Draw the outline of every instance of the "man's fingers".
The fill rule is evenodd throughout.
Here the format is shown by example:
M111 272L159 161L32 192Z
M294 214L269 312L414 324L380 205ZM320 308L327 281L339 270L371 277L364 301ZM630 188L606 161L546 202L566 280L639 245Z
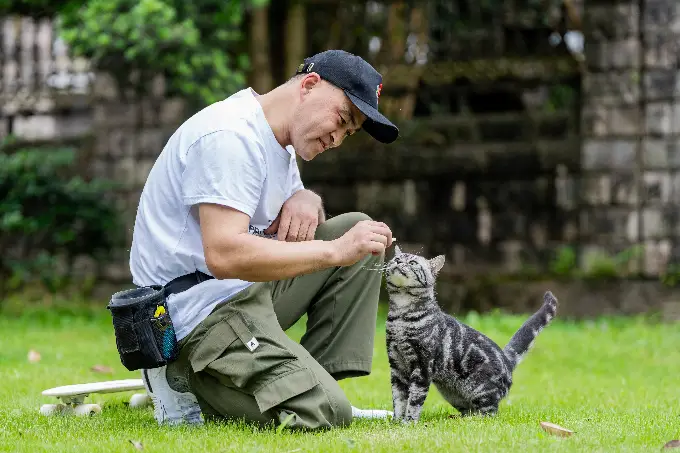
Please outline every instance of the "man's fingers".
M374 233L384 236L387 240L386 244L389 246L391 244L392 238L392 233L390 229L385 225L381 225L374 225L370 227L371 231Z
M281 219L278 229L278 241L285 241L290 227L291 220L291 216L285 208L280 215Z
M263 230L265 234L272 234L277 232L280 223L281 217L280 213L267 229Z
M290 225L287 236L286 235L286 240L292 242L296 241L299 233L300 225L300 219L297 217L293 217L291 220Z
M308 222L302 222L300 225L298 232L297 239L296 237L297 242L302 242L306 240L307 234L308 231L310 227L310 223Z
M318 222L312 222L309 227L306 238L307 241L311 241L314 240L315 236L315 232L318 226Z

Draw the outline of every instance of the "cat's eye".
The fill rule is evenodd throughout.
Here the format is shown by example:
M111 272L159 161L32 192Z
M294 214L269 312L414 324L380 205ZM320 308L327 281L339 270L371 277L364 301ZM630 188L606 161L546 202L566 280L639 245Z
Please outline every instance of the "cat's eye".
M410 262L409 260L409 265L413 265L413 266L417 265L417 262L415 260L411 260Z

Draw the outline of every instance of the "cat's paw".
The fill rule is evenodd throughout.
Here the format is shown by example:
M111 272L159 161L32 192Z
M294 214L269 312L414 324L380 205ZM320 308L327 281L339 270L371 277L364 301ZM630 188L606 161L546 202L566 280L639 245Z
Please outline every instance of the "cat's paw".
M401 424L406 425L415 425L420 421L416 418L412 417L404 417L404 418L400 420Z

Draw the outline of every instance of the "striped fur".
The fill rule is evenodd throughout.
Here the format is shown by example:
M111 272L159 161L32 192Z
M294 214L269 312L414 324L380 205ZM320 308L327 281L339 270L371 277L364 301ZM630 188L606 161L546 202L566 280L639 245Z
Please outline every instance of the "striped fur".
M389 308L386 327L387 349L390 367L395 419L407 422L417 422L431 384L435 386L445 399L463 415L479 414L494 415L501 401L508 393L512 384L512 372L531 346L537 335L556 316L557 300L549 291L545 293L543 306L524 323L512 337L503 350L488 337L442 311L437 302L434 289L436 277L444 263L444 256L439 256L430 260L416 255L403 253L395 246L395 256L385 267L385 278L389 299Z

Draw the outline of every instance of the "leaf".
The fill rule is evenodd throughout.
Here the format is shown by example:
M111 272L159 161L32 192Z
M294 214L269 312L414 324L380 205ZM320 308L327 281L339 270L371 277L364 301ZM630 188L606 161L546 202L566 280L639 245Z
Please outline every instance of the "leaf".
M276 431L277 434L280 434L287 425L295 416L296 415L292 413L287 416L277 428Z
M144 447L143 446L141 442L137 441L129 440L130 443L138 450L143 450Z
M550 434L560 437L567 437L571 436L574 432L570 430L549 422L539 422L544 431L548 432Z
M98 373L109 374L113 373L113 369L112 368L105 365L95 365L90 368L91 371Z
M41 354L38 352L32 349L31 349L28 354L28 358L29 362L34 363L35 363L41 360Z
M662 447L665 449L676 448L680 448L680 440L672 440L668 442Z

